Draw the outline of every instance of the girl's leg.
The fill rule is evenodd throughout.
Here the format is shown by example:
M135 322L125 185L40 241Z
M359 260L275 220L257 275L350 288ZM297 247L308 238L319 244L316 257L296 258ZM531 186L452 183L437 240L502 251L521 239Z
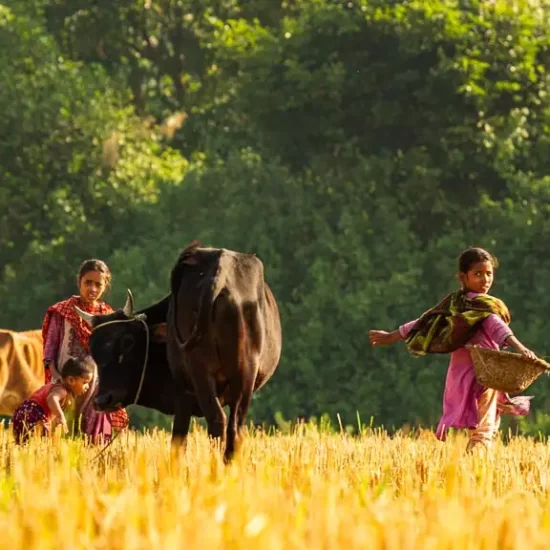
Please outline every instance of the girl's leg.
M47 420L45 413L39 405L31 401L24 401L16 410L12 418L13 432L16 444L23 444L27 442L32 432L37 428L42 436L45 432L45 424Z
M487 448L490 447L493 439L498 427L497 422L497 403L499 391L486 388L477 400L478 410L478 423L476 428L470 431L470 439L466 450L469 451L480 444Z

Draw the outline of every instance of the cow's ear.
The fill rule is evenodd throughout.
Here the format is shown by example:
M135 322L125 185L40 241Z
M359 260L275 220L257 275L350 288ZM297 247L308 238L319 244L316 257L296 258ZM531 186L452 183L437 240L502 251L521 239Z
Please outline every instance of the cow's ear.
M159 323L161 324L154 325L150 328L151 332L151 339L153 342L162 343L166 342L167 327L167 323Z

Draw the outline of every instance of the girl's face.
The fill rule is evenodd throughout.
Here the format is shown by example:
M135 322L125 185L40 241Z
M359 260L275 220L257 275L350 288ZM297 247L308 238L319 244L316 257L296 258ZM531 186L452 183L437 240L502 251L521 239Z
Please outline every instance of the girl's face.
M87 272L80 278L79 285L79 291L81 300L85 303L92 304L99 300L105 291L106 289L106 278L104 274L95 270Z
M92 379L92 374L86 374L82 376L69 376L64 379L65 384L73 395L76 396L82 395L88 391L90 383Z
M474 292L484 294L488 293L493 283L494 277L494 269L492 263L488 261L481 261L483 262L478 262L472 265L466 273L459 273L460 280L464 289Z

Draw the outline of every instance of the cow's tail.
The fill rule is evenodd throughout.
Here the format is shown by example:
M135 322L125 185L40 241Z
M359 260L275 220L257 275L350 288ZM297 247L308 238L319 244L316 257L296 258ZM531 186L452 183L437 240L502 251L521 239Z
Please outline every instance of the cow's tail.
M221 257L220 257L211 275L209 284L205 282L200 298L198 314L193 329L189 338L185 342L182 338L177 320L177 290L173 289L174 300L174 325L177 345L183 351L189 351L195 347L200 341L207 330L213 306L216 299L223 287L224 282L221 276L222 271L221 266Z

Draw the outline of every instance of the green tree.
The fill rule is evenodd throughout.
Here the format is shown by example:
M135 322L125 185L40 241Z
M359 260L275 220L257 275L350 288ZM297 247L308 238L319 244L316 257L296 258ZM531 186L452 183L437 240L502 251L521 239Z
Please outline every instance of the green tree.
M1 231L0 323L16 328L37 325L48 303L69 293L74 283L72 273L82 256L101 255L113 269L115 280L110 302L122 305L126 286L133 289L139 308L167 294L169 272L180 248L197 237L207 244L260 254L282 313L285 346L280 368L265 389L253 398L254 420L275 422L278 410L285 418L340 414L345 424L354 424L357 410L365 423L371 417L389 427L407 422L434 425L440 412L447 357L410 358L402 345L374 351L368 343L368 328L393 328L418 315L455 286L456 256L469 245L483 245L502 257L494 292L511 306L516 335L541 355L547 355L545 320L550 304L543 282L549 277L548 242L550 183L548 176L548 7L545 2L418 1L414 2L302 0L290 3L253 0L135 2L128 0L84 4L59 0L38 0L31 4L12 1L0 14L0 69L13 90L0 89L0 105L7 114L1 130L6 144L0 158L8 177L1 215L8 232ZM539 412L550 402L544 379L532 386ZM20 189L29 196L20 203L10 197ZM137 423L158 421L136 413ZM41 9L46 9L47 31Z
M44 30L39 16L20 15L4 6L0 6L0 79L4 84L0 89L0 100L4 113L0 123L2 175L0 190L0 271L2 278L0 286L4 319L16 317L15 327L28 326L32 317L18 314L22 306L20 299L30 302L57 294L53 287L65 292L69 289L59 281L59 272L75 265L61 279L73 288L74 270L82 258L94 254L103 255L124 242L133 206L156 201L160 183L166 180L177 181L182 178L186 164L179 154L159 144L153 128L148 128L125 104L125 95L116 89L100 67L87 67L61 56L54 41Z

